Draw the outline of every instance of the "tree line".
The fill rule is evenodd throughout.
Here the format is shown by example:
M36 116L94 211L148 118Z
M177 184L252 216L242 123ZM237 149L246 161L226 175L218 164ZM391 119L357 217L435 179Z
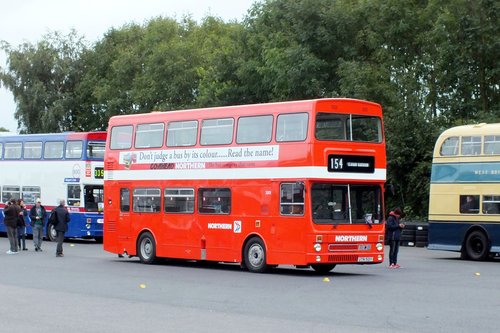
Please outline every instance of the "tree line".
M187 16L177 21L168 17L156 17L143 24L132 24L110 29L98 42L90 43L75 30L66 35L56 32L46 35L38 42L13 46L3 41L0 46L7 56L7 67L0 69L0 83L13 93L16 104L15 118L22 133L106 130L108 118L114 115L178 109L329 97L360 98L380 103L384 109L388 164L388 182L394 185L397 194L388 201L388 207L401 206L414 218L427 216L431 156L435 140L442 130L455 125L480 122L496 122L500 120L499 69L500 37L498 17L500 2L492 0L265 0L254 3L243 20L226 22L215 16L206 16L200 23Z

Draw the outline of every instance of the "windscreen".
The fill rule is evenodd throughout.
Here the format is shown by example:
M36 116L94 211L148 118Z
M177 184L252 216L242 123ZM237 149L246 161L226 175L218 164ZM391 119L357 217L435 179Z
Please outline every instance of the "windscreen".
M326 113L322 112L317 114L316 119L315 135L318 140L347 141L370 142L382 142L382 129L380 117L362 115L348 114Z
M89 141L87 144L87 158L91 159L100 160L104 160L105 145L105 141Z
M381 219L381 191L379 186L371 185L349 185L321 183L316 183L312 185L311 194L313 221L318 224L353 224L380 223Z
M89 212L101 212L104 206L103 203L103 185L84 185L84 196L85 210Z

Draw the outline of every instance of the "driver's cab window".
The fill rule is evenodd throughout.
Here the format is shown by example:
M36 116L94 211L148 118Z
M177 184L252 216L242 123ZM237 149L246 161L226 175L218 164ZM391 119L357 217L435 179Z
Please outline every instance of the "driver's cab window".
M67 205L70 206L80 206L81 202L81 190L80 185L68 185L67 190L68 190L67 195Z
M85 185L84 188L85 195L84 198L85 207L86 211L93 212L97 212L98 210L100 213L103 209L103 186L95 185Z

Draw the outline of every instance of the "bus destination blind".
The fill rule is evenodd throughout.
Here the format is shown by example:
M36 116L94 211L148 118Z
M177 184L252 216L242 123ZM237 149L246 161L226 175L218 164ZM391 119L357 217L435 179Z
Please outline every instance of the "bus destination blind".
M328 172L337 172L360 173L374 173L374 156L342 155L333 154L328 156Z

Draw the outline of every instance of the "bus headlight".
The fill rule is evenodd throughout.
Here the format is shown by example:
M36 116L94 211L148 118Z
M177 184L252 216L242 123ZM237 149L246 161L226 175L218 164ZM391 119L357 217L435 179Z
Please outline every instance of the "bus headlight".
M320 256L316 256L316 262L320 262L321 261L321 257Z
M321 244L320 243L316 243L315 245L314 243L314 248L316 252L320 252L322 248Z
M376 244L376 248L378 251L382 251L384 248L383 244L382 243L378 243Z

